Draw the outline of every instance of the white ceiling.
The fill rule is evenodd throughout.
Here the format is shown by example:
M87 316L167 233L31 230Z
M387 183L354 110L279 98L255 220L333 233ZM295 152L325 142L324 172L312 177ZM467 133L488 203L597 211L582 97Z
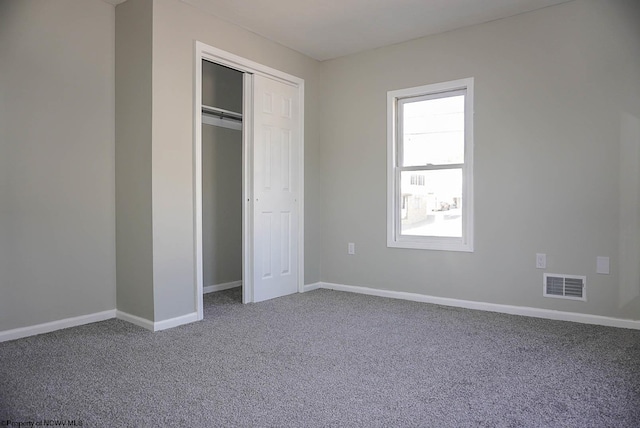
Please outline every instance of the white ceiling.
M566 2L571 0L179 0L197 8L318 60L325 60L393 44L421 37L507 17ZM124 0L104 0L114 4L120 3Z

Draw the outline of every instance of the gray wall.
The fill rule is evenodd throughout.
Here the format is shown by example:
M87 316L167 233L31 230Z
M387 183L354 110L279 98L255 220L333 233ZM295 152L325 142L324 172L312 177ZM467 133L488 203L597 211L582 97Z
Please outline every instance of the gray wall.
M321 63L322 97L320 162L322 197L322 281L470 300L534 307L635 319L640 319L639 232L640 142L640 2L580 0L501 20ZM386 91L456 79L475 76L475 253L394 249L386 248ZM548 272L587 275L587 302L542 298L542 271L535 269L535 252L547 253ZM596 275L596 256L611 257L611 275ZM356 256L347 256L347 242L356 242Z
M242 131L207 125L202 125L202 141L203 237L203 283L207 286L242 280Z
M115 304L114 118L114 7L99 0L76 1L0 0L0 331L113 309Z
M193 59L194 39L305 79L306 100L305 109L305 264L306 282L315 282L320 278L318 202L318 129L317 125L319 88L318 62L266 39L204 13L186 4L173 0L156 0L154 4L153 35L153 201L154 320L159 321L195 312L194 244L193 235L193 93L194 63Z
M243 93L242 95L243 83L243 73L208 61L202 61L202 105L211 106L235 112L242 113Z
M152 147L152 22L153 0L129 0L116 7L116 163L116 232L117 254L117 310L149 320L154 320L153 292L152 203L151 177Z
M192 176L193 40L198 40L305 79L305 283L324 281L456 298L640 319L640 65L640 4L632 0L580 0L506 19L320 63L175 0L129 0L115 9L101 0L72 1L0 0L0 331L116 308L116 235L118 243L117 308L155 322L195 312ZM471 254L386 248L386 91L471 76L475 77L476 89L476 251ZM542 271L534 269L535 252L548 253L548 272L587 275L587 303L542 298ZM611 256L612 274L607 276L595 274L595 256ZM346 256L346 242L356 242L356 256Z

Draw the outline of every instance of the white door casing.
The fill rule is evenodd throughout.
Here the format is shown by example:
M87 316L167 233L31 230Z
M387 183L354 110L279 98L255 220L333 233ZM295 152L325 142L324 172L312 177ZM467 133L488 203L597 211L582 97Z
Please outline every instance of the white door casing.
M299 155L299 104L296 87L255 74L253 84L253 120L254 204L253 215L254 219L253 254L254 267L253 276L254 302L260 301L295 293L298 289L297 259L298 247L298 223L299 219L298 198L298 181L299 173L297 160Z
M254 285L255 272L260 269L254 258L257 252L254 248L256 231L254 183L254 135L258 135L258 129L254 129L253 113L259 100L255 99L254 81L258 77L294 88L295 95L291 96L291 115L296 118L297 123L291 125L291 138L296 144L289 160L292 168L291 187L296 192L295 207L290 218L291 226L289 238L291 239L291 274L285 276L293 279L296 287L286 286L287 293L304 291L304 115L304 80L299 78L203 43L195 40L194 47L194 164L194 200L195 302L199 320L203 319L203 289L202 206L202 137L201 133L202 121L202 72L201 64L204 59L245 73L243 101L243 233L243 302L247 303L257 301ZM258 297L262 300L270 298L269 292L258 292Z

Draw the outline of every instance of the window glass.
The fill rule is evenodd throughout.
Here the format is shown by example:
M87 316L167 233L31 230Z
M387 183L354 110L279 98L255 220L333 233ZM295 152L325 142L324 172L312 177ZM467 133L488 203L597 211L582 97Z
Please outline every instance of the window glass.
M405 100L401 103L403 158L402 166L411 166L434 165L464 163L464 95L450 97L417 101Z
M407 171L401 172L401 196L405 201L401 221L401 235L451 237L462 237L462 169L447 169L441 170L425 171L418 173Z

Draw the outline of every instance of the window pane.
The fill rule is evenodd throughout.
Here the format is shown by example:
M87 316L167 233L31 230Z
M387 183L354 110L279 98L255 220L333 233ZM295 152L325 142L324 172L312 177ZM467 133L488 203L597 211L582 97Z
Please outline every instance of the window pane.
M400 213L401 217L401 234L415 236L458 237L462 237L462 169L446 169L444 170L420 171L401 171Z
M464 163L464 95L418 101L413 102L405 100L402 104L403 133L402 137L403 151L403 166L414 166L452 164Z

